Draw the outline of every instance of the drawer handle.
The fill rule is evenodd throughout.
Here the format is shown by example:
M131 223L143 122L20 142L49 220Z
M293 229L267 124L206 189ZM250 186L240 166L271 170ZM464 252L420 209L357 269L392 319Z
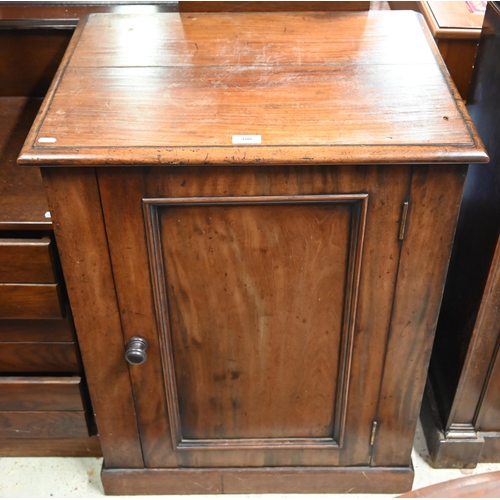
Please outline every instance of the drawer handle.
M133 336L130 340L127 345L127 349L125 354L125 358L130 364L135 365L139 365L143 363L147 360L147 356L146 351L148 346L147 342L144 338L137 336Z

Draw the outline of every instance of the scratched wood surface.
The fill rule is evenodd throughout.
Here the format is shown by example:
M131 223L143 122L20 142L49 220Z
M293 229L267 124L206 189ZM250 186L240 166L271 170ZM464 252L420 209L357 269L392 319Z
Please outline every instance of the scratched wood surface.
M283 163L315 162L328 163L422 161L482 161L487 158L462 106L453 99L457 94L442 64L436 58L437 50L429 44L430 35L421 18L410 12L371 12L361 13L310 13L298 16L292 13L159 14L152 16L90 15L55 79L54 87L23 149L20 162L44 164L88 164ZM234 144L234 135L259 135L260 144Z

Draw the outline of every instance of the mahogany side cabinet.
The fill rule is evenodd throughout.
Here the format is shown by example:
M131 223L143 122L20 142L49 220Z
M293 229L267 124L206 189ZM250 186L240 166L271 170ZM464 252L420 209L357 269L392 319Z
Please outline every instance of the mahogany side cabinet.
M489 160L421 16L408 12L366 12L362 13L171 13L135 16L95 14L80 23L18 160L21 166L41 166L104 456L103 483L107 494L326 492L402 492L412 488L411 451L467 165Z

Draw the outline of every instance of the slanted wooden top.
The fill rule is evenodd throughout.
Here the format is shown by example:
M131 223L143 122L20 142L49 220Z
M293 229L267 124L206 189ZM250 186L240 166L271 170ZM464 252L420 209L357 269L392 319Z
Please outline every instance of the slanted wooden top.
M487 157L420 15L410 12L371 11L364 13L248 13L124 15L96 14L81 22L18 161L22 164L52 165L223 164L233 163L308 164L431 162L481 162Z

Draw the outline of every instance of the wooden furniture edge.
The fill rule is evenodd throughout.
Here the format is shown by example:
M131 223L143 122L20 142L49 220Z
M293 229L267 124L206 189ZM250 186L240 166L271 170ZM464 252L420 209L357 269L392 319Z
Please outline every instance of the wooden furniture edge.
M398 493L411 490L414 476L413 466L408 467L373 468L369 467L312 467L290 468L286 467L262 468L210 468L162 469L109 469L104 466L101 477L106 495L177 494L204 494L285 493Z
M102 452L99 437L95 435L87 438L73 439L28 439L24 440L14 439L0 439L0 448L2 457L94 457L102 457Z
M378 424L373 452L372 466L389 466L393 463L409 463L414 433L416 428L419 409L423 395L443 290L442 284L445 280L465 179L465 165L461 176L457 170L457 166L450 166L447 172L442 167L430 166L425 170L421 168L413 172L409 196L409 210L405 236L402 243L401 256L398 272L393 310L387 344L383 378L379 396L380 404L377 414ZM441 261L439 274L435 272L436 266L429 267L426 277L422 268L420 254L422 250L428 253L429 247L433 248L434 262ZM406 389L410 385L416 396L411 404L406 403ZM439 185L449 186L447 196L442 198L433 193L440 193ZM453 219L443 219L437 213L453 213ZM422 226L426 226L427 242L422 240ZM396 347L407 337L403 352ZM421 322L422 310L426 310L425 323ZM401 380L400 384L395 388L393 380ZM410 337L407 332L412 329L414 333Z
M74 306L74 321L85 367L87 382L95 413L106 462L111 465L115 463L122 465L125 461L129 467L144 467L127 362L124 357L124 343L106 236L98 186L94 169L67 170L46 168L41 171L47 191L50 210L54 215L54 230L64 272L70 301ZM114 417L117 412L121 415L118 422ZM84 362L92 355L95 359ZM67 176L71 176L71 182L67 182ZM109 389L103 393L103 386Z
M484 438L477 432L475 439L471 433L471 438L453 439L446 437L439 415L434 393L431 383L428 380L427 383L420 413L420 417L431 460L431 464L433 468L475 468L479 462L485 442Z
M418 2L420 10L426 21L433 36L437 39L455 39L459 38L461 40L478 40L481 33L481 28L441 28L434 14L427 1Z

